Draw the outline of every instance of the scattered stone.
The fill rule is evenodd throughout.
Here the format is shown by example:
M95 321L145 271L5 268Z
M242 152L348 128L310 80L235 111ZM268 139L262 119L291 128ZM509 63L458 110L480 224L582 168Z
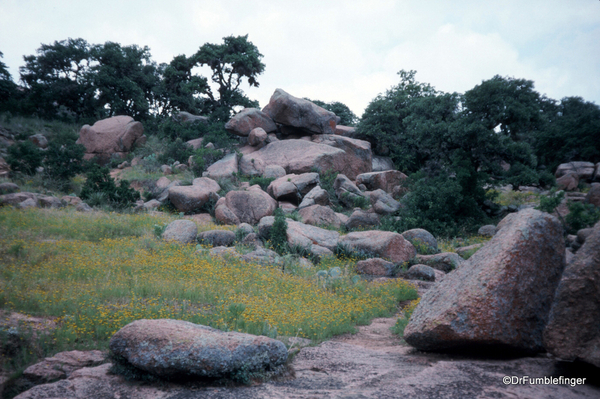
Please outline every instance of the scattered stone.
M544 346L552 354L564 360L570 361L581 360L600 368L600 330L597 325L600 318L600 266L600 223L597 223L585 240L584 244L577 252L571 262L567 264L555 294L547 325L544 334Z
M81 212L92 212L93 210L87 203L83 202L82 202L76 205L76 211Z
M227 247L232 245L236 241L236 236L233 231L225 230L210 230L202 232L197 234L197 239L200 244L209 245L213 247L223 246Z
M413 229L403 232L401 235L415 246L416 249L419 254L425 254L425 255L438 252L438 244L436 238L430 233L426 230L418 228L417 229Z
M161 202L155 199L152 199L152 200L145 202L142 206L143 209L147 211L151 211L156 210L163 204Z
M398 201L394 200L392 196L381 189L378 189L369 193L370 200L374 211L378 214L383 215L388 215L392 214L396 212L400 209L401 205Z
M29 138L30 141L39 148L44 149L48 148L48 142L47 138L43 135L38 133L31 136Z
M181 212L190 212L200 208L210 200L216 201L218 197L218 192L221 188L217 182L207 177L201 177L193 180L192 186L171 186L168 190L168 197L172 204Z
M169 241L175 241L186 244L195 242L198 233L198 229L196 224L192 221L188 220L175 220L168 225L162 235L162 239Z
M311 205L313 206L306 207L299 210L299 214L305 224L316 226L331 226L337 229L341 226L341 223L335 212L330 208L326 206L318 205Z
M81 203L82 201L80 197L70 195L66 195L61 198L61 201L67 205L68 206L75 206Z
M373 172L361 174L356 177L356 184L364 184L368 190L375 191L373 190L381 189L388 193L392 193L395 187L403 184L407 177L406 175L399 171L395 170L387 170L385 171Z
M179 164L173 167L175 173L180 173L186 171L188 169L188 165L184 164Z
M339 243L349 249L356 251L360 251L375 257L383 258L397 264L406 262L415 257L416 251L413 245L402 237L400 234L393 232L372 230L370 231L353 232L339 238Z
M380 258L369 258L371 259L362 260L356 263L356 272L359 274L390 277L394 275L395 269L394 263L385 260Z
M36 198L29 198L19 203L17 206L19 209L23 209L34 208L38 207L38 202Z
M478 231L478 235L486 237L492 237L496 234L496 230L497 230L495 225L485 225L480 227Z
M231 178L234 174L238 173L238 158L236 152L227 155L207 168L206 172L206 176L212 179Z
M335 128L340 119L333 113L322 108L307 100L295 97L287 93L281 89L276 89L270 100L269 104L262 111L273 120L284 125L302 129L307 132L319 134L331 134L335 133Z
M274 122L269 116L259 109L253 108L245 108L228 121L224 128L229 131L229 132L243 137L247 137L253 129L260 127L267 133L273 132L277 130L276 124Z
M312 255L316 256L319 260L325 257L332 257L334 256L334 252L327 248L318 245L312 244L311 249Z
M559 190L572 191L578 188L579 182L579 176L575 173L571 173L564 175L556 180L556 184Z
M116 116L98 121L92 126L84 125L81 129L77 144L83 144L86 148L86 155L83 159L90 159L97 156L103 162L108 161L113 154L123 156L129 152L135 144L139 144L147 139L143 134L144 129L142 124L133 120L130 116Z
M343 173L351 179L355 179L359 174L371 172L372 164L372 154L370 142L331 134L325 134L321 135L312 135L312 142L320 144L325 144L342 150L346 153L345 160L345 165Z
M241 244L247 246L252 247L255 249L259 247L263 247L263 243L262 242L258 237L258 235L254 233L249 233L251 234L248 234L243 238Z
M337 245L340 236L338 232L321 228L298 222L292 220L288 220L287 237L289 245L296 245L301 247L310 249L314 245L327 248L331 251L334 251Z
M592 204L597 207L600 207L600 183L592 183L589 191L586 195L585 200L585 202Z
M383 171L394 170L394 164L390 157L374 156L372 156L372 172L379 172Z
M296 211L297 211L298 207L294 204L290 202L286 201L278 201L278 206L282 211L285 214L290 214Z
M127 161L125 161L121 163L117 166L117 168L122 170L123 169L130 166L129 162Z
M37 199L40 207L43 208L48 208L55 209L64 207L66 205L58 198L53 196L41 195L41 194L37 196Z
M543 350L542 333L547 321L555 290L564 267L564 243L561 224L554 216L532 209L528 209L515 214L510 214L500 222L497 235L467 261L424 294L413 314L404 332L406 342L421 350L468 349L472 350L493 349L523 353L535 353Z
M269 184L267 191L274 199L281 201L287 201L293 203L298 204L302 201L302 197L307 194L315 187L319 184L319 173L305 173L300 175L292 174L286 175L276 179Z
M343 136L345 137L356 138L356 129L357 128L348 126L340 125L336 125L334 134Z
M192 147L195 150L202 148L203 140L205 139L201 138L197 138L197 139L190 140L186 142L187 145Z
M172 174L172 170L170 166L166 165L162 165L160 168L161 172L165 175L170 175Z
M36 207L37 205L37 194L29 192L13 192L15 193L5 194L0 196L0 204L3 204L16 206L25 200L32 199L36 201Z
M444 277L446 273L423 264L416 264L409 268L406 274L406 278L411 279L421 280L428 281L441 281Z
M250 133L248 137L248 144L252 146L255 146L260 147L264 145L268 137L266 132L263 128L259 127L253 129Z
M75 351L62 352L58 353L51 357L47 358L40 362L28 367L23 373L23 377L35 384L41 384L51 382L69 377L74 371L86 367L92 367L100 365L106 361L106 354L98 350L87 351L83 351L73 350Z
M197 224L202 226L203 225L209 225L213 224L213 219L210 214L206 213L202 213L200 214L188 215L184 218L194 221Z
M286 175L286 172L284 168L278 165L267 165L264 170L263 175L264 178L272 178L276 179L282 177Z
M464 261L458 254L450 252L441 253L430 255L418 255L414 258L418 262L430 266L435 269L439 270L445 273L449 273L449 272L458 268L462 265Z
M255 185L244 191L229 191L225 197L225 199L217 203L215 211L215 218L222 223L232 224L247 223L254 225L258 223L260 219L266 216L272 215L277 206L277 202L268 194Z
M0 195L8 194L13 193L19 191L19 187L17 184L10 182L3 182L5 183L0 183Z
M360 228L368 228L380 225L379 217L377 213L365 211L359 208L356 208L348 219L345 224L346 229L350 230Z
M310 190L304 197L302 201L298 207L300 209L314 205L318 205L327 206L330 201L329 193L323 189L319 186L316 186Z
M355 206L355 202L360 198L365 198L364 194L348 177L343 174L338 174L334 181L333 186L336 195L341 202L348 207L352 208Z
M555 177L558 179L568 174L573 173L577 175L578 179L587 180L591 179L593 177L595 169L595 165L590 162L572 162L559 165L555 173Z
M253 176L263 175L265 168L269 165L279 165L289 173L299 174L312 172L315 168L319 170L325 170L344 171L348 166L346 163L346 154L343 150L324 144L319 144L304 140L297 140L291 139L272 142L257 151L243 155L240 161L240 170L242 174Z

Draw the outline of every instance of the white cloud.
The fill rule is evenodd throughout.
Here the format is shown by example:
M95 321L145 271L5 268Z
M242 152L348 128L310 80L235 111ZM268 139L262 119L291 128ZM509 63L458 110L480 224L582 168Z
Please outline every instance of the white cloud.
M432 83L438 90L463 92L497 74L534 80L537 90L554 98L575 95L600 103L600 52L596 51L600 36L600 2L580 0L548 0L484 2L474 0L449 2L432 0L425 2L384 0L310 1L297 2L228 0L224 1L146 0L125 2L114 0L93 3L73 0L46 1L40 0L3 0L0 4L0 50L14 77L18 77L18 66L23 65L22 56L34 53L40 44L68 38L82 37L92 43L102 43L109 40L127 44L148 45L156 62L168 62L177 54L192 55L204 42L219 43L224 36L249 34L249 38L264 55L265 72L259 79L260 89L244 87L248 95L265 105L275 88L280 87L297 96L305 96L326 101L343 101L359 115L370 101L398 81L397 72L401 69L416 69L418 81Z

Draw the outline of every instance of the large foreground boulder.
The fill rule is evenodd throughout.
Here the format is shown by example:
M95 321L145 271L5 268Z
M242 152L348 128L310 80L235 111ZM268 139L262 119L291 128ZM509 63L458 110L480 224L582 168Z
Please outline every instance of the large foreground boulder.
M268 165L278 165L284 168L287 173L292 173L299 174L311 172L315 169L326 171L328 170L343 171L347 168L346 161L346 153L342 150L328 145L315 143L305 140L292 139L272 142L259 150L243 156L240 161L240 170L242 174L254 176L262 175Z
M577 252L572 262L567 265L557 288L548 323L544 332L544 343L547 350L559 358L570 361L581 360L600 367L600 223L598 223Z
M246 190L231 191L216 204L215 217L219 222L226 224L232 224L247 223L251 225L257 224L263 217L272 215L277 206L277 202L257 185L255 185Z
M349 249L366 253L372 256L384 259L396 263L402 263L414 258L416 251L413 245L397 233L386 231L373 230L369 231L363 231L350 233L340 238L339 243Z
M332 112L326 110L307 100L295 97L280 89L276 89L270 100L269 104L262 111L276 122L285 125L301 129L307 132L319 134L334 134L336 126L340 119Z
M237 372L252 372L275 368L285 362L288 354L285 345L281 342L267 337L235 332L223 332L213 328L184 321L167 319L147 320L143 319L132 322L113 335L109 345L111 352L136 367L154 375L165 378L187 378L202 377L215 378L230 377Z
M217 182L207 177L193 179L193 184L190 186L173 186L168 189L168 197L172 204L181 212L190 212L199 209L210 200L216 201L219 198L217 193L221 188Z
M527 209L508 216L498 225L499 231L490 241L459 268L446 276L441 282L425 293L405 329L404 338L410 345L422 350L466 349L474 350L478 348L508 350L519 352L538 352L543 350L542 333L547 321L554 294L564 267L564 243L561 224L554 216L531 209Z
M131 116L115 116L98 121L91 126L85 125L81 128L79 137L76 143L84 145L86 152L85 158L89 159L99 155L102 160L109 158L113 154L117 154L124 157L132 148L136 144L145 142L144 129L142 123L135 121Z
M255 108L245 108L228 121L225 126L225 129L232 133L246 138L254 128L260 127L267 133L275 131L277 128L273 120L266 114L260 110Z

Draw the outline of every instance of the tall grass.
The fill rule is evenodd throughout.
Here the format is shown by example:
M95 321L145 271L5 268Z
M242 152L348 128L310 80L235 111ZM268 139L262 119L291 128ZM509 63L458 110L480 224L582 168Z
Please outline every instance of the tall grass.
M295 335L320 340L342 333L353 331L354 325L367 322L370 318L392 314L400 301L417 298L416 288L400 279L382 283L370 283L356 280L351 261L330 258L322 262L321 268L343 267L344 272L335 282L326 286L320 283L312 269L290 268L284 273L280 268L247 263L235 258L210 257L205 251L196 251L195 245L179 245L156 239L152 233L154 224L168 221L171 216L102 214L80 214L63 210L35 210L19 211L3 207L0 211L0 308L40 316L57 317L58 328L52 332L53 348L105 348L112 334L131 321L143 318L169 318L186 320L219 328L273 336L280 335Z

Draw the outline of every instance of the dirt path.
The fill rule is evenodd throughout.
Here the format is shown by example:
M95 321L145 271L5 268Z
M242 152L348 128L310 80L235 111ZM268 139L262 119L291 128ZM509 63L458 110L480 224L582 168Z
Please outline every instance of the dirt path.
M333 338L332 341L358 346L367 349L383 351L389 353L406 354L411 348L389 329L395 325L398 315L395 316L388 318L379 318L373 319L371 324L364 326L359 326L357 334L346 334Z

